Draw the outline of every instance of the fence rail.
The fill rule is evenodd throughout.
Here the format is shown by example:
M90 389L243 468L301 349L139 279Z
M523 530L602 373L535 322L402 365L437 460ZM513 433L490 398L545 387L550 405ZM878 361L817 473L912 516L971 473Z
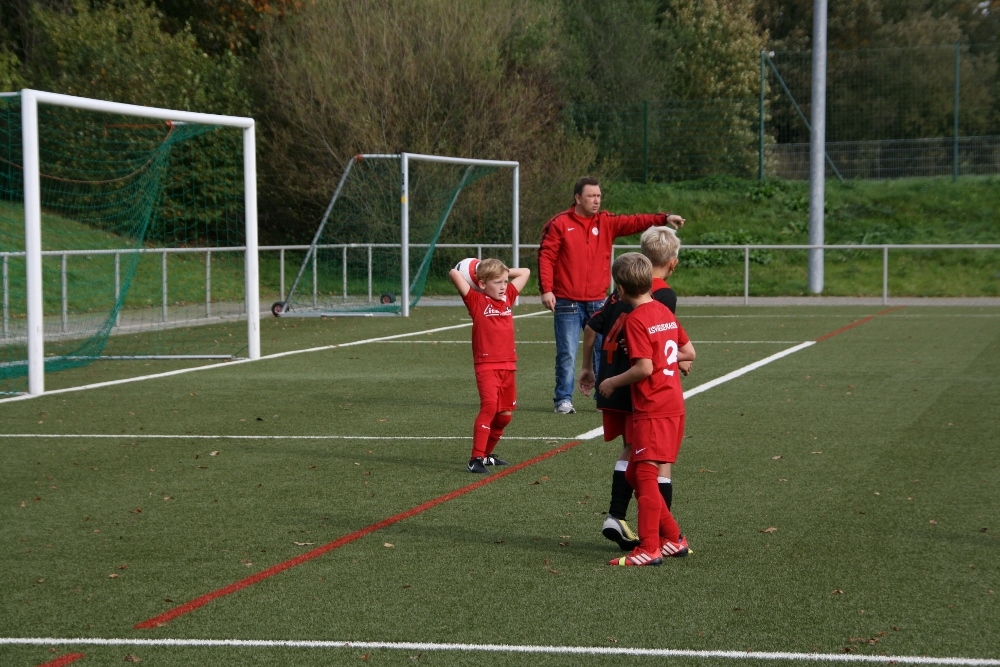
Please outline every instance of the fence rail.
M243 246L204 248L58 250L42 251L43 256L60 258L61 310L61 325L63 333L68 329L69 296L68 266L70 257L102 256L115 255L115 301L120 297L120 259L122 255L137 254L161 255L161 321L167 322L169 293L167 257L172 254L205 254L205 316L210 317L212 313L211 288L211 258L213 254L229 252L238 253L245 251ZM684 245L685 250L704 250L742 252L744 267L744 304L749 304L751 252L761 250L787 251L822 250L843 250L882 253L882 302L887 305L889 297L889 251L944 250L1000 250L1000 244L827 244L821 245L757 244L709 245ZM25 257L25 252L0 252L2 288L2 336L10 336L10 258ZM372 248L400 248L398 243L349 244L324 244L316 247L326 250L342 250L345 256L349 248L366 250L368 266L368 293L371 300ZM290 251L308 251L309 244L291 245L260 246L260 252L275 252L279 254L280 292L281 301L285 299L285 252ZM449 244L436 244L438 248L475 249L477 257L482 258L484 249L512 249L511 244ZM619 252L640 250L638 245L613 245L612 260ZM316 263L312 262L312 278L314 293L318 284ZM533 250L539 248L538 244L519 244L519 250ZM342 277L343 289L346 295L348 279L345 271ZM415 248L426 248L429 244L410 244Z

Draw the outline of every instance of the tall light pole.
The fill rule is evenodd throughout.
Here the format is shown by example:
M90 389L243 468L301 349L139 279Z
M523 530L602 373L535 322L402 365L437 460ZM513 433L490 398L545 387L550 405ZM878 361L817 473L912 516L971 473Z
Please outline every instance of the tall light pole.
M814 13L812 59L811 120L810 156L809 245L820 245L824 244L825 156L826 110L827 30L827 0L814 0ZM824 283L824 251L820 249L808 250L809 291L814 294L822 294Z

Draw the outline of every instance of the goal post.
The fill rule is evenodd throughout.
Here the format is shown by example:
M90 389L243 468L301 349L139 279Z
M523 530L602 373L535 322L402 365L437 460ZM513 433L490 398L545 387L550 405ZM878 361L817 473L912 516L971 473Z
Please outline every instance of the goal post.
M250 118L171 110L104 101L26 89L20 92L21 155L23 171L24 245L28 394L40 394L45 392L45 333L43 283L42 215L43 199L39 112L40 105L171 123L237 128L242 131L243 175L242 183L243 195L242 203L244 284L243 297L247 322L246 355L251 359L260 358L259 291L256 173L254 120ZM143 195L143 201L150 209L162 203L162 192L151 192ZM125 297L119 294L116 255L115 314L121 307ZM63 300L65 305L65 271L63 275ZM167 253L163 252L164 281ZM128 205L118 204L123 211ZM141 250L135 248L136 257Z
M519 162L405 153L396 154L358 154L345 167L287 294L271 308L274 316L318 316L396 314L407 317L430 283L439 289L447 262L487 249L499 254L514 267L519 265ZM307 280L312 277L311 294Z

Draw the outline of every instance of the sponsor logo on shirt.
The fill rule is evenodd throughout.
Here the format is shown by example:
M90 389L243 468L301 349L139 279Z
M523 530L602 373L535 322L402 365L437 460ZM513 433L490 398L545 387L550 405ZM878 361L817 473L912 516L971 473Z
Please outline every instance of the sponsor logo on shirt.
M490 303L488 303L485 308L483 314L488 317L495 316L511 316L512 312L508 304L503 312L497 308Z
M575 227L568 227L566 231L571 231L575 229Z
M648 333L652 335L658 332L677 329L677 322L668 322L654 325L648 328Z
M599 235L599 230L597 227L593 227L595 228L592 228L592 234L596 236Z

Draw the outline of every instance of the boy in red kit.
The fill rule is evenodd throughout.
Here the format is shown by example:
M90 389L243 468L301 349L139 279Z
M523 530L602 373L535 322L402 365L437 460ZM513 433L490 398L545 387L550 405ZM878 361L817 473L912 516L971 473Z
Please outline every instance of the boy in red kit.
M684 403L678 363L695 359L694 347L668 308L652 298L652 263L640 253L627 253L616 260L611 269L621 297L632 306L632 311L624 316L624 327L629 356L633 364L629 370L604 380L598 387L602 396L609 397L620 387L630 386L633 410L632 445L630 460L626 474L637 498L640 545L629 555L610 561L611 565L630 566L661 565L663 556L685 556L688 550L681 542L681 533L660 492L657 482L660 464L675 463L683 436L684 422Z
M515 381L516 359L513 318L511 307L530 276L530 270L526 268L509 269L498 259L484 259L477 264L476 274L479 290L473 289L459 271L451 269L449 277L461 295L472 318L472 348L477 387L480 398L480 410L474 422L472 453L467 468L469 472L484 474L489 472L488 466L508 464L492 455L493 451L505 428L510 423L516 403L516 386Z

